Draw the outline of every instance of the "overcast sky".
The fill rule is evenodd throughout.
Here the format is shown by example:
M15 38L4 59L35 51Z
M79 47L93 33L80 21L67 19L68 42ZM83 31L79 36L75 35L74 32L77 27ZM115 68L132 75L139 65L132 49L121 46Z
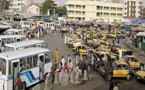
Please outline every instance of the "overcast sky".
M53 0L61 4L64 4L66 0ZM43 0L34 0L34 2L36 2L41 3L45 1ZM111 2L113 0L106 0L107 2ZM145 4L145 0L141 0L144 2Z

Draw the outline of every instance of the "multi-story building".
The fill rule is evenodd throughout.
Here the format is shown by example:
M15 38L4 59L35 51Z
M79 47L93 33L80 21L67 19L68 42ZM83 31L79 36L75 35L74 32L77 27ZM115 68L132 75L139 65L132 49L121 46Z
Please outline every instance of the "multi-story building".
M71 20L79 20L77 19L86 20L87 18L96 19L109 19L107 20L122 19L123 17L123 4L109 3L107 3L101 0L102 1L92 0L84 0L86 1L78 0L67 0L65 4L66 4L67 9L68 13L68 19Z
M142 13L141 17L144 18L145 18L145 4L142 9Z
M124 18L137 18L141 17L142 13L143 4L142 0L124 0Z
M112 3L118 3L123 4L124 2L124 0L112 0Z
M10 2L9 11L14 12L20 12L21 10L21 8L22 10L24 6L26 10L27 10L26 6L27 7L33 3L33 0L9 0Z

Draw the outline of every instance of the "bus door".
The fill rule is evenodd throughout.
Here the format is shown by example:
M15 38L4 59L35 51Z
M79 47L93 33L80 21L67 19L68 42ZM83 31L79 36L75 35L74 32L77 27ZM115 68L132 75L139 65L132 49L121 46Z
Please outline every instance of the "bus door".
M38 61L39 65L38 63L39 67L39 78L40 82L42 80L44 80L44 69L45 59L45 55L43 54L39 54L38 57L39 63Z
M12 60L13 73L13 83L12 81L13 86L13 90L15 89L16 80L18 79L19 75L19 60L14 60L13 62Z

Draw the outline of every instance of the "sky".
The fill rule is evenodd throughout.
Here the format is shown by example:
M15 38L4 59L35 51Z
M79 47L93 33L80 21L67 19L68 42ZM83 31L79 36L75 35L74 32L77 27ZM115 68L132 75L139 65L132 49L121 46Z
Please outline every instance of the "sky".
M65 3L66 0L53 0L55 1L61 4L61 5ZM34 2L43 3L45 1L43 0L34 0ZM111 2L113 0L106 0L107 2ZM145 0L142 0L144 3L145 5Z

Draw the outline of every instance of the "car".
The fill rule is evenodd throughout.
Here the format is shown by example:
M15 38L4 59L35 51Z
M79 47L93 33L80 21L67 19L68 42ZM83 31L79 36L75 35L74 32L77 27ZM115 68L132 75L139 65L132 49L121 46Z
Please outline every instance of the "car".
M144 63L140 62L137 58L136 59L134 55L127 55L123 58L125 59L121 59L123 60L129 64L132 68L138 68L142 70L144 67Z
M111 33L106 36L109 38L115 38L116 36L116 34L115 33Z
M79 54L86 55L86 49L88 48L90 48L85 45L81 45L75 48L73 48L73 54L74 54L76 49L78 48L79 50Z
M135 78L139 81L145 83L145 69L138 71L135 73Z
M93 45L94 43L94 42L93 38L89 37L87 37L85 41L85 44L89 46Z
M117 59L116 55L109 51L103 51L101 52L97 52L95 53L100 54L101 58L103 61L103 62L107 62L108 60L108 54L110 56L111 60L114 60L112 61L116 60L117 60Z
M81 45L82 44L82 40L81 39L77 39L73 41L73 48L75 48Z
M120 60L119 61L115 61L111 64L113 65L110 65L108 78L109 77L118 78L126 78L126 80L131 80L134 75L134 70L125 62ZM101 75L101 76L105 77L105 75L106 71L105 66L100 66L99 68L99 72Z

